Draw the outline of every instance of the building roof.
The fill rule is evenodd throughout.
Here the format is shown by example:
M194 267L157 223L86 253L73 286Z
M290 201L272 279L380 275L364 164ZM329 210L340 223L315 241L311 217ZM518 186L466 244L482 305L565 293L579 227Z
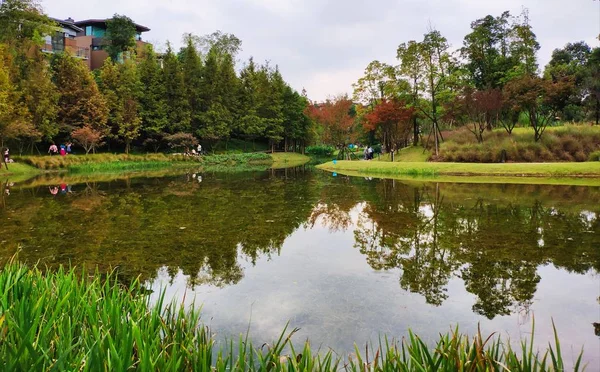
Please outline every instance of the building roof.
M64 27L70 28L77 32L83 32L84 30L76 25L74 23L71 19L63 20L51 17L48 17L52 20Z
M74 22L74 25L81 27L92 26L97 26L106 27L106 22L111 20L109 19L90 19L86 20L78 21ZM137 32L141 33L142 32L147 32L151 30L147 27L134 23Z

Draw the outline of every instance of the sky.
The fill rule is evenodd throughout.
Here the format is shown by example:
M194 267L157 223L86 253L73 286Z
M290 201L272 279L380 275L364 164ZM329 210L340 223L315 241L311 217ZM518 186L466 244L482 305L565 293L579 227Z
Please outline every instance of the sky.
M102 0L89 0L78 2L70 0L42 0L41 5L49 16L62 19L70 17L76 20L112 17L114 13L127 15L137 23L152 29L142 37L164 51L167 40L178 50L181 45L182 34L189 33L204 35L218 30L234 34L243 41L242 50L238 57L240 66L252 55L256 61L270 61L270 65L278 65L286 81L299 92L305 87L310 99L318 100L344 93L352 94L352 84L360 78L369 62L376 60L396 65L396 49L399 44L411 40L421 40L430 25L440 31L455 49L460 48L464 37L470 30L470 23L489 14L497 17L506 9L514 15L519 15L524 7L528 9L531 22L541 47L537 57L541 68L549 61L553 50L571 42L584 40L592 47L600 46L596 37L600 32L600 0L335 0Z

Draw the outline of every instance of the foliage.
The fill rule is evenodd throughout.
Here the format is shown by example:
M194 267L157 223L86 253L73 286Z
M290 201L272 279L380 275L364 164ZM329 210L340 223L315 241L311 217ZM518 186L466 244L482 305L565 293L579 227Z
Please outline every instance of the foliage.
M569 126L549 128L539 142L534 141L535 132L530 129L517 131L511 135L497 130L488 133L485 141L477 144L466 128L462 128L446 134L446 141L441 147L439 157L435 159L439 161L468 162L540 162L573 161L582 162L588 160L592 153L599 150L600 132L597 128L586 126Z
M412 126L410 120L414 114L414 108L407 107L404 102L395 99L391 100L384 99L375 106L374 110L365 116L365 128L374 131L378 134L380 141L385 147L386 151L391 152L406 146L408 143L408 139Z
M329 157L333 155L335 149L333 146L327 145L312 145L314 146L310 146L306 147L306 153L311 155L318 156L325 156Z
M322 103L315 103L309 106L307 114L313 120L323 127L323 139L325 143L333 145L339 149L346 148L348 144L355 142L354 119L352 115L353 103L347 96L339 96L333 99L329 99Z
M568 98L572 92L574 87L573 83L570 79L565 79L555 82L545 80L536 76L523 75L522 77L514 79L507 83L504 89L505 98L514 107L512 111L524 111L527 113L530 125L534 129L535 135L535 142L539 141L547 126L555 119L558 112L565 107Z
M165 140L170 148L178 150L183 150L187 149L188 150L198 144L197 139L191 134L183 132L179 132L165 137Z
M127 16L115 14L110 20L107 20L106 39L107 43L104 47L106 51L112 59L113 61L117 61L123 58L123 53L134 50L135 46L136 46L135 37L137 33L135 23Z
M74 141L83 147L87 155L91 151L95 151L96 148L102 145L102 143L104 136L102 132L95 129L88 125L82 127L74 130L71 135Z
M148 295L138 280L123 288L113 273L103 278L97 273L90 280L85 272L80 275L73 269L60 268L57 272L42 273L38 268L30 269L21 264L9 262L0 273L0 309L5 326L0 351L5 369L10 370L80 369L88 365L121 370L265 370L336 370L343 361L333 356L331 351L321 355L306 342L300 354L295 351L291 339L297 328L288 333L286 326L277 341L267 348L256 348L247 337L240 336L235 349L232 342L227 349L216 350L209 330L199 322L199 314L193 310L188 312L183 304L164 303L164 291L155 306L149 308ZM426 370L452 370L458 365L470 365L476 371L498 370L505 368L531 371L546 370L547 366L561 371L564 367L558 334L554 328L555 343L541 355L533 350L533 340L522 341L521 350L517 352L498 338L485 338L479 333L472 338L460 334L457 329L450 334L440 335L440 339L432 349L411 331L403 342L380 340L372 360L357 349L355 356L347 361L346 368L353 370L367 369L376 371L421 369ZM581 351L573 369L579 370L583 352ZM76 302L80 306L67 306Z
M61 132L65 133L69 133L76 129L84 126L88 126L96 131L106 131L106 124L108 119L109 111L106 100L101 94L95 81L89 72L87 67L84 62L66 53L54 55L52 62L53 80L59 92L60 96L58 103L59 107L58 116Z

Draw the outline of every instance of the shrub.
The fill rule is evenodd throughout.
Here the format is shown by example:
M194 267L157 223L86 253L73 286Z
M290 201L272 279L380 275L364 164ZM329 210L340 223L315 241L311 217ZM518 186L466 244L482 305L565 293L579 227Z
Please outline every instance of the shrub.
M548 128L539 142L534 142L533 131L529 128L517 128L510 137L505 131L497 130L484 133L484 143L478 143L474 136L465 128L459 128L454 131L444 133L445 140L440 147L440 155L434 161L480 162L500 162L502 158L502 152L506 150L506 161L513 162L541 162L564 161L584 161L590 159L590 154L596 151L600 151L600 127L581 125L564 125L564 126Z
M600 161L600 151L595 151L589 155L588 161Z
M334 152L334 147L327 145L316 145L314 146L310 146L306 147L305 152L310 155L319 156L332 156Z

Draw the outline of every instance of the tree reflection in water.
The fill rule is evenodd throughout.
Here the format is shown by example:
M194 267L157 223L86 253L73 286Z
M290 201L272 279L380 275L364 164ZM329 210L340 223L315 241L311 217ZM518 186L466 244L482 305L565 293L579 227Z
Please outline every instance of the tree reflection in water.
M73 184L71 193L57 199L48 193L48 184L55 184L57 180L40 180L25 186L13 187L9 196L4 196L0 210L1 258L7 259L21 246L20 259L50 266L68 263L104 270L115 268L125 281L140 276L142 280L155 278L159 270L166 270L172 278L180 271L187 276L189 286L208 285L222 287L235 284L243 279L245 266L256 264L261 257L269 259L279 256L286 239L294 232L303 228L309 235L312 229L323 225L333 234L353 234L355 246L374 270L399 270L399 284L402 289L422 295L429 305L440 306L448 297L448 284L452 278L461 278L467 291L476 296L473 311L489 318L517 311L526 318L540 279L538 267L550 264L577 273L600 270L599 206L590 200L600 200L600 190L592 187L519 185L481 185L407 182L340 177L333 178L324 173L300 169L236 175L204 175L202 184L193 175L148 179L140 178ZM328 240L320 242L326 248Z

